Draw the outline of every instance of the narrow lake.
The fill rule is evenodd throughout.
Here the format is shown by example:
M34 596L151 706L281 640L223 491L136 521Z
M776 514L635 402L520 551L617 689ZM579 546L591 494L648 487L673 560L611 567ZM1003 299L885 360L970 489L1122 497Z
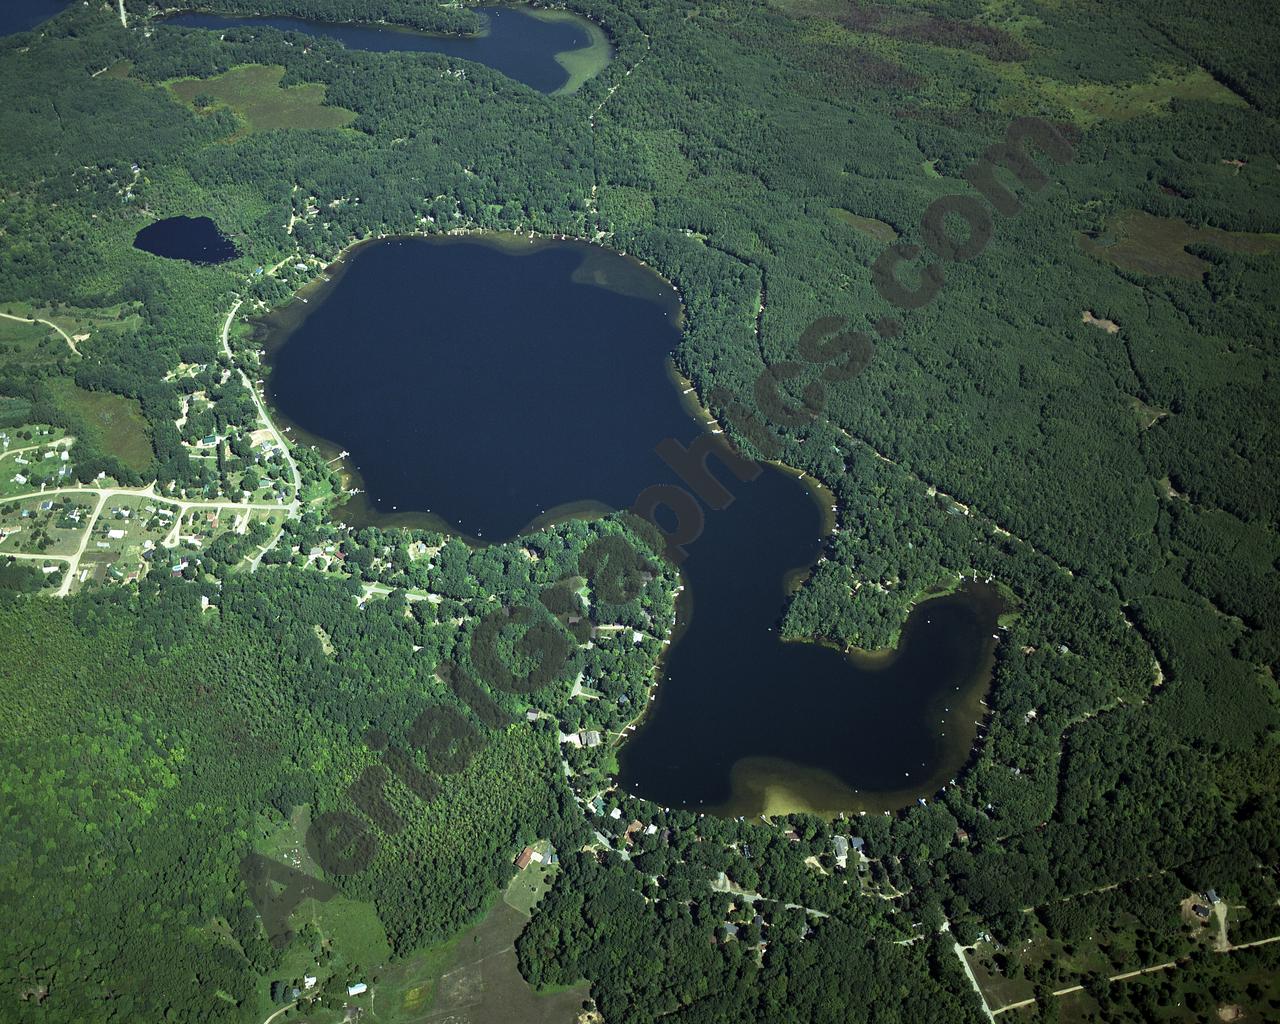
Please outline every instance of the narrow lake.
M176 216L155 221L138 231L134 239L134 247L152 254L171 259L180 259L203 265L219 264L235 258L239 254L233 243L221 234L214 221L207 217L194 217Z
M636 262L584 243L536 241L506 235L445 239L397 239L361 246L330 271L334 279L270 319L268 400L302 438L347 451L364 493L340 514L353 523L430 525L484 541L505 539L558 516L627 507L647 485L679 482L653 450L667 436L689 444L702 427L690 417L668 359L679 342L679 307L672 287ZM704 533L689 549L676 639L662 667L657 695L639 730L620 750L620 785L660 803L734 814L791 808L821 811L894 808L935 792L964 764L974 739L989 670L999 604L991 588L976 586L916 605L895 655L854 658L818 644L780 642L777 627L786 605L786 578L811 566L820 552L825 512L815 493L794 475L769 466L753 483L732 482L736 500L727 510L708 513Z
M613 55L605 32L584 18L564 11L541 11L516 7L487 6L474 9L488 20L487 32L476 36L440 35L374 24L338 24L288 17L247 17L188 12L165 17L161 24L214 30L265 27L334 39L351 49L384 52L400 51L441 53L481 63L541 92L571 91L604 67Z
M0 5L0 36L31 30L59 13L68 6L69 0L4 0Z

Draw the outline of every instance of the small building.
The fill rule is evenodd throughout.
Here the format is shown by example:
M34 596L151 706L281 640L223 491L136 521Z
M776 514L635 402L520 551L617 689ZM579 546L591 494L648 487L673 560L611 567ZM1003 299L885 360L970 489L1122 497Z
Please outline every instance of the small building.
M1211 888L1206 891L1206 897L1211 905L1217 904L1221 900L1215 889Z
M533 859L535 852L532 846L526 846L516 858L514 863L518 870L523 871Z
M838 835L833 837L832 844L835 861L838 867L842 868L846 867L849 850L849 840L844 836Z

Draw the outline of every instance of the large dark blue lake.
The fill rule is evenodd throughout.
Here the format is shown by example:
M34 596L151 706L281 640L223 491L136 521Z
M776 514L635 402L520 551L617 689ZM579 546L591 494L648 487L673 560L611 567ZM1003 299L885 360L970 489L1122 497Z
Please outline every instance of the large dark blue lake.
M535 11L514 7L491 6L474 8L488 22L485 33L472 36L430 34L374 24L338 24L286 17L247 17L188 12L164 18L164 25L215 30L267 27L337 40L350 49L384 52L400 51L441 53L481 63L546 94L575 87L603 67L611 57L611 47L603 31L586 19L561 11Z
M334 449L347 450L365 493L342 514L355 523L434 525L473 538L500 541L557 515L625 508L649 485L680 482L653 450L667 436L689 445L702 429L683 400L668 357L679 343L679 307L671 286L635 262L586 244L474 237L383 241L358 248L333 270L334 281L279 314L270 339L269 399L283 419ZM640 728L620 750L620 784L659 803L737 814L795 807L825 812L895 807L935 792L967 759L989 673L998 600L981 586L919 604L906 623L897 654L857 658L818 644L780 642L777 628L787 602L786 583L820 554L826 514L813 489L793 474L767 466L754 482L726 481L737 498L727 510L708 513L703 535L688 546L676 638L662 666L658 695Z
M4 0L0 5L0 36L31 30L68 7L68 0Z

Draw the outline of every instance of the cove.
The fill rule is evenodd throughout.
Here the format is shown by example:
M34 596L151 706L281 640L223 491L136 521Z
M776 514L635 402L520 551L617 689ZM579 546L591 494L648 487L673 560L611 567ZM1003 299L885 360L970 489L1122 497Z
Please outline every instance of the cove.
M134 247L157 256L207 265L222 263L235 258L239 253L230 240L224 237L210 218L177 216L156 221L140 230L134 238Z
M573 90L604 67L612 57L612 48L604 31L584 18L561 11L532 11L515 7L485 6L474 9L488 20L485 33L472 36L433 34L378 24L338 24L288 17L244 17L188 12L165 17L162 24L215 30L267 27L337 40L350 49L378 52L434 52L482 63L543 93Z
M0 36L8 35L33 29L68 7L68 0L8 0L0 6Z
M537 241L512 236L467 236L441 239L396 239L361 245L330 270L331 279L267 320L268 401L301 440L347 451L363 494L338 514L353 524L430 526L484 541L499 541L554 519L627 507L650 484L681 483L653 451L668 436L689 444L702 428L684 404L669 361L680 341L678 301L671 286L636 262L584 243ZM736 500L724 511L708 511L704 533L689 546L676 631L647 715L619 752L621 787L662 804L734 815L801 808L822 813L899 807L935 792L968 758L989 672L999 603L991 589L977 586L919 604L904 626L897 654L854 657L815 643L782 643L777 630L787 602L786 584L819 556L830 505L794 474L766 465L757 480L744 484L722 473Z

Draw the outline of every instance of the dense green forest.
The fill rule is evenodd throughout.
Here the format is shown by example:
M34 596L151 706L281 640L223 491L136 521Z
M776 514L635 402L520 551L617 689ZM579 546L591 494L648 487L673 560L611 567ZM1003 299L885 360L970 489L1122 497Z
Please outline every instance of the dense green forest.
M677 583L656 539L635 522L566 523L504 546L473 550L456 538L336 527L321 503L302 509L250 573L262 533L219 539L181 572L52 599L32 563L0 565L0 685L5 697L0 899L6 910L0 1020L262 1020L272 1007L264 985L292 968L314 937L291 916L298 878L248 871L300 809L333 827L309 843L312 896L372 905L396 959L447 939L487 908L525 842L551 838L563 865L516 945L522 973L536 986L586 982L604 1020L982 1020L982 1007L953 947L973 945L1005 982L1024 981L1035 1003L1006 1015L1054 1021L1067 1005L1051 992L1086 977L1080 1018L1198 1020L1223 1004L1275 1015L1275 944L1223 952L1187 947L1177 901L1214 888L1231 908L1234 944L1277 936L1280 542L1277 352L1280 117L1274 12L1259 0L1208 15L1193 3L754 1L709 7L672 0L569 0L611 34L616 59L572 96L544 96L488 69L430 53L373 54L267 28L213 33L167 28L132 0L126 29L111 4L75 5L36 31L0 39L0 313L93 316L81 351L0 352L0 429L43 422L75 434L75 476L208 492L217 473L191 455L176 421L192 388L208 390L215 404L187 433L253 424L254 410L218 340L234 296L258 313L279 305L351 242L384 234L488 229L572 234L639 256L678 286L686 311L677 364L737 445L812 473L837 495L840 528L785 612L785 635L874 648L890 643L919 595L964 573L994 577L1012 598L976 756L940 799L885 817L732 822L668 812L610 791L609 747L565 750L556 733L620 730L645 699ZM934 200L977 193L967 173L1024 115L1044 119L1071 150L1069 162L1032 150L1046 185L1015 188L1019 212L994 215L991 240L974 259L938 260L921 219ZM281 85L322 84L325 104L355 113L348 127L253 131L233 105L183 105L164 84L246 65L283 66ZM201 7L468 31L471 11L413 0L238 0ZM242 255L218 267L163 260L131 247L139 227L173 214L212 216ZM128 465L74 403L70 386L134 399L146 424L151 464ZM905 310L885 300L870 269L892 239L923 249L898 273L911 289L933 268L941 284L931 302ZM1104 924L1116 929L1110 960L1060 975ZM841 871L832 861L832 838L857 832L865 857ZM622 624L651 633L640 646L605 641L595 627ZM1175 958L1181 969L1108 984L1109 975ZM818 338L863 332L837 367ZM579 676L609 699L571 701ZM338 1020L341 1000L292 1019ZM1026 950L1077 952L1045 965ZM308 484L327 470L303 456ZM331 984L358 980L347 962Z

